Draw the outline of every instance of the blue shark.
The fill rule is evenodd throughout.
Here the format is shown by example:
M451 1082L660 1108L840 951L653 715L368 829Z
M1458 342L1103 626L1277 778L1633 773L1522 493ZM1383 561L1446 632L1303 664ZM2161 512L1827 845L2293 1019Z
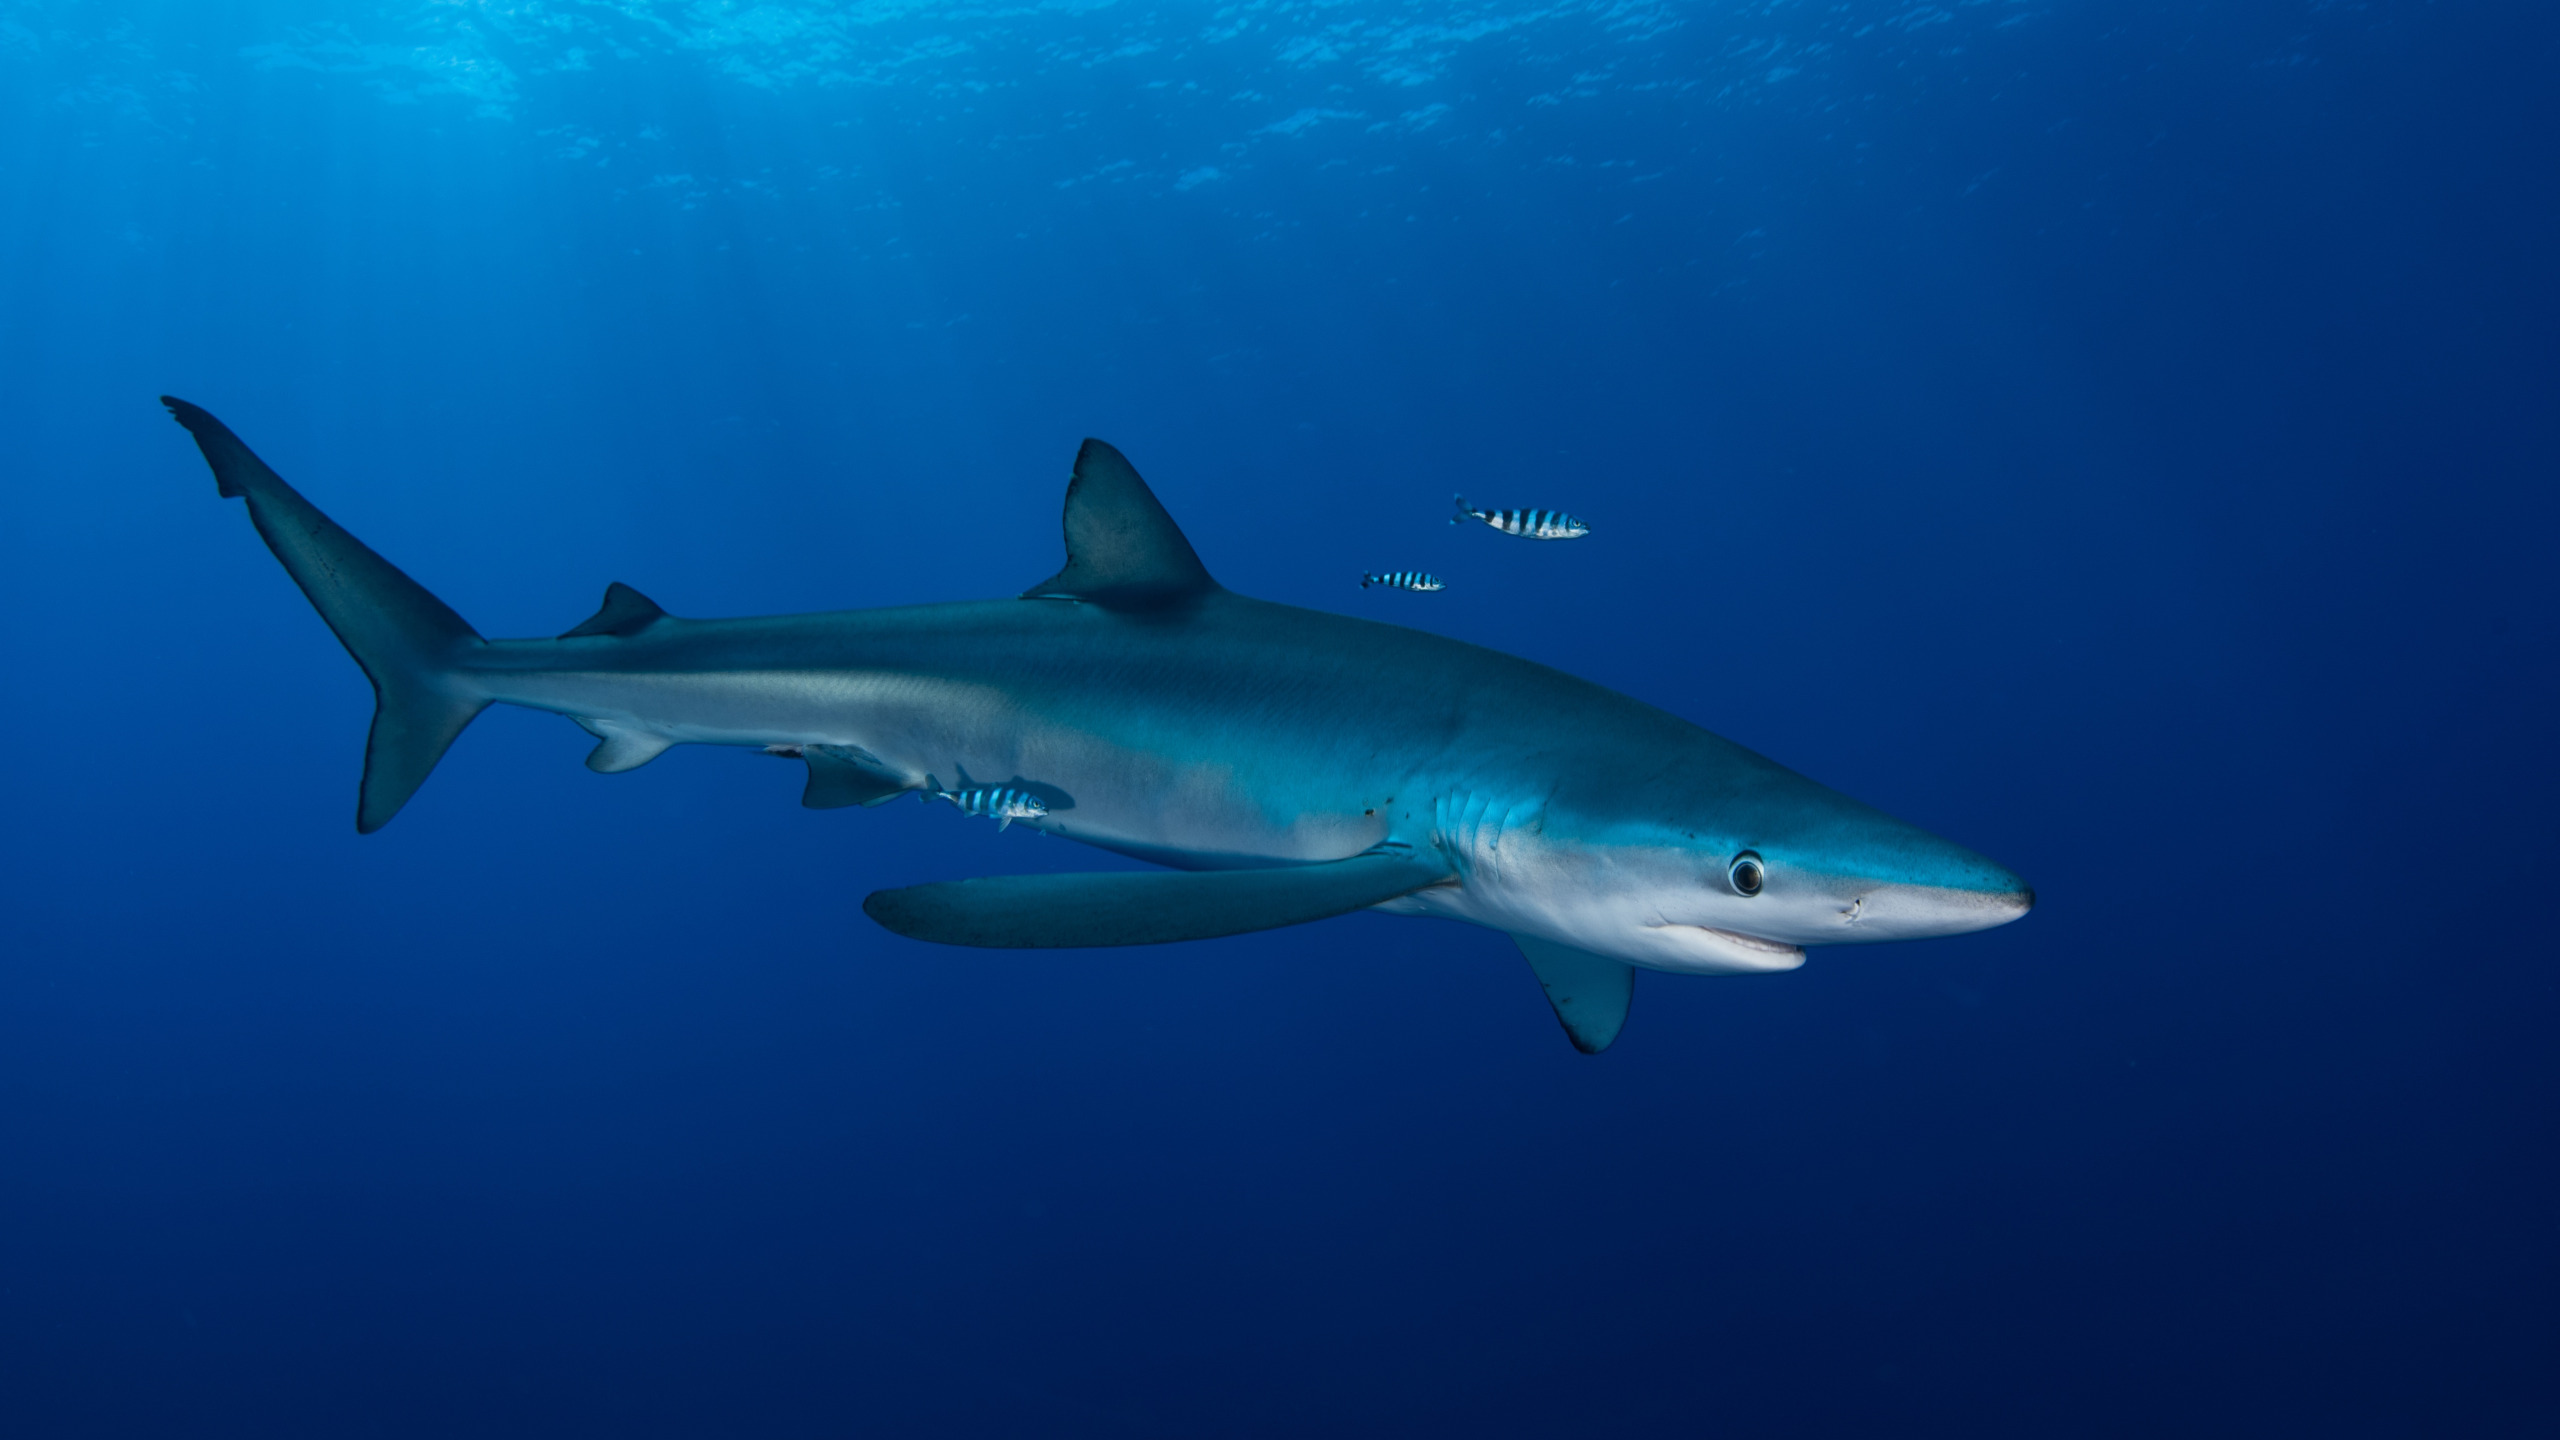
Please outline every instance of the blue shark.
M681 619L617 582L595 615L553 639L490 639L323 514L203 408L163 397L232 497L371 681L377 698L356 811L360 833L388 824L473 717L493 703L560 713L595 736L591 770L627 772L680 743L755 747L802 760L809 807L871 806L953 785L1006 786L1042 802L1021 825L1166 868L982 877L875 891L863 909L888 930L922 941L985 947L1115 946L1196 940L1303 924L1362 910L1463 921L1511 935L1578 1050L1603 1051L1626 1023L1635 970L1733 976L1801 966L1806 947L1953 935L2019 919L2035 897L2011 870L1819 784L1674 715L1543 665L1426 632L1252 599L1220 587L1139 473L1109 444L1085 441L1066 488L1063 569L1015 598L765 618Z

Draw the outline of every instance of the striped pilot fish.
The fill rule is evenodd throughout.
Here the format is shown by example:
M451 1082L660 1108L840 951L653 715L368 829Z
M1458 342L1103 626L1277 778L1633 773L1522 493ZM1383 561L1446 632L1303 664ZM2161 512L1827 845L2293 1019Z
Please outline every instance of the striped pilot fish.
M1040 797L1012 787L984 786L952 791L936 788L926 792L930 797L948 801L968 815L998 818L1000 832L1016 820L1035 820L1045 817L1049 808Z
M1473 508L1459 495L1454 500L1459 513L1451 518L1454 526L1471 517L1507 534L1541 540L1557 540L1579 538L1589 534L1589 526L1576 517L1555 510L1533 509L1490 510Z
M1364 574L1361 581L1363 589L1375 586L1421 592L1436 592L1445 588L1444 582L1430 573L1415 571L1389 571Z

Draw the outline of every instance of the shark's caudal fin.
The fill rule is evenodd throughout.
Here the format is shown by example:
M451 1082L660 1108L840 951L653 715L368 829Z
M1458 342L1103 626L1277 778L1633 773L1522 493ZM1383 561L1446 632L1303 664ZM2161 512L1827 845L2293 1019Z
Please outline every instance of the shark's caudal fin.
M456 681L456 660L483 639L453 611L324 515L283 481L214 416L190 403L164 395L162 402L195 439L216 476L220 495L245 499L259 534L371 680L377 700L360 792L357 829L364 834L380 829L406 803L457 735L488 702Z
M1546 940L1515 933L1512 937L1538 978L1558 1019L1576 1049L1586 1054L1597 1054L1611 1046L1623 1027L1630 1006L1633 968L1623 962Z
M1144 609L1169 604L1220 590L1183 534L1128 461L1115 448L1099 440L1087 439L1081 448L1066 497L1063 524L1068 562L1060 572L1026 592L1024 598L1075 599L1118 608Z
M1213 938L1306 923L1366 908L1445 880L1451 869L1438 853L1396 847L1320 864L1253 870L1019 875L927 884L873 893L863 901L866 914L898 935L945 944L993 948L1042 948L1140 945Z

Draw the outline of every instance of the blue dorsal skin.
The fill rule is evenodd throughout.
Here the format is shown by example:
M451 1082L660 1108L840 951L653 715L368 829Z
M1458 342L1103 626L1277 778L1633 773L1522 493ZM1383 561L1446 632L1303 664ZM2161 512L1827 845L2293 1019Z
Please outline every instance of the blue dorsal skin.
M1220 588L1134 467L1100 440L1083 445L1065 503L1066 566L1018 599L750 619L678 619L618 583L597 615L559 639L485 640L425 590L329 521L200 407L164 400L212 465L221 495L246 499L259 532L374 683L379 703L358 807L360 831L387 823L470 719L492 702L558 712L600 737L591 768L624 771L682 742L757 747L808 761L810 806L872 805L948 776L1009 776L1047 808L1016 823L1172 868L1165 872L947 882L872 895L865 911L898 933L955 945L1034 946L1166 943L1299 924L1363 908L1461 920L1514 935L1577 1049L1605 1049L1625 1021L1633 967L1707 975L1780 971L1802 964L1803 947L1955 934L2013 921L2033 906L2032 892L2001 865L1879 812L1665 712L1535 663L1410 629L1253 600Z

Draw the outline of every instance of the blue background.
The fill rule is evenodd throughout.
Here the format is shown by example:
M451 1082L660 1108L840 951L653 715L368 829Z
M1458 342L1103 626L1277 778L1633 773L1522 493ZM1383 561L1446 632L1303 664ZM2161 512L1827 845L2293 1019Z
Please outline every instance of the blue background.
M1053 4L1013 7L658 0L0 4L0 409L10 436L0 548L0 1420L12 1434L1648 1433L2028 1435L2554 1433L2555 1318L2552 658L2559 23L2546 5L2472 3ZM1782 978L1644 980L1616 1050L1575 1055L1500 935L1384 916L1163 950L987 955L902 942L859 915L864 892L924 878L1122 863L937 809L803 812L798 766L699 748L605 779L556 717L491 711L385 833L351 830L369 691L152 397L207 404L317 501L493 636L558 633L622 578L681 615L772 613L1011 594L1056 568L1058 498L1081 436L1121 445L1231 588L1483 640L1647 699L2019 869L2043 896L2029 921L1983 936L1824 953ZM1453 492L1587 516L1591 539L1542 547L1441 523ZM1445 595L1361 592L1361 569L1432 568Z

